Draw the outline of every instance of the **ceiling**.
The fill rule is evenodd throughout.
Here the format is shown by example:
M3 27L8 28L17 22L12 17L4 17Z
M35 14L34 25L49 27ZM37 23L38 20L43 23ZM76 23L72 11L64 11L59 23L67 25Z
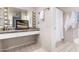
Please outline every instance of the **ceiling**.
M74 11L79 12L79 7L57 7L59 8L65 12L70 12Z
M64 11L65 12L70 12L74 11L79 12L79 7L56 7ZM13 8L17 8L18 11L18 9L27 11L32 10L33 10L34 7L15 7Z

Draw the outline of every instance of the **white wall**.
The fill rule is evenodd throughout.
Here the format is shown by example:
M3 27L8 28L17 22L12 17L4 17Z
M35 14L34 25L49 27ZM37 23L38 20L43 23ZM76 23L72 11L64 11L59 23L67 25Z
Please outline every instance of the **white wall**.
M40 35L38 43L39 41L42 47L43 48L49 51L51 51L51 38L52 38L52 43L53 45L52 46L54 46L54 44L53 41L54 43L52 36L55 34L51 34L54 32L51 33L52 29L53 26L52 26L54 22L53 23L51 19L53 15L53 14L52 10L53 12L53 8L48 9L50 10L45 10L45 8L37 8L37 20L38 22L39 20L39 25L37 21L37 28L38 26L40 29ZM45 12L45 16L44 19L46 21L42 21L39 16L39 12L42 10L46 11ZM52 15L51 13L52 12Z
M36 14L37 20L36 18L37 22L36 25L37 23L37 27L40 28L40 35L38 41L38 42L41 46L43 48L47 50L49 50L50 45L48 44L50 44L49 41L50 41L49 36L49 31L46 31L49 29L48 26L47 27L45 23L47 22L41 20L40 17L40 16L39 12L43 10L45 8L37 8L36 11L37 13ZM39 22L39 25L38 23ZM49 40L48 41L48 39L49 39Z
M49 51L55 51L57 41L56 43L56 36L57 38L56 33L56 9L52 7L48 8L37 8L37 12L38 10L37 14L38 14L37 19L39 21L39 25L37 22L39 29L40 27L40 34L39 41L42 47L43 48ZM45 14L44 12L45 16L44 14L44 21L39 18L41 17L38 17L39 16L39 12L42 10L44 10ZM63 30L62 29L62 31L63 31ZM61 39L60 38L60 40L61 40Z

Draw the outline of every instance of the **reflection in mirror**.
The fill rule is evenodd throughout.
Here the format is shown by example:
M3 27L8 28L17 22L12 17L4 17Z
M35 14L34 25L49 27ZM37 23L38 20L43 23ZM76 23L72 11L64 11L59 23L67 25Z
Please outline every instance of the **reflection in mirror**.
M2 7L4 8L0 8L0 13L1 11L0 16L0 30L2 28L6 29L4 28L10 28L8 29L12 28L15 28L16 30L19 29L23 29L36 28L36 17L35 10L33 8L29 7Z
M3 12L3 8L0 8L0 29L1 31L4 26L4 19Z

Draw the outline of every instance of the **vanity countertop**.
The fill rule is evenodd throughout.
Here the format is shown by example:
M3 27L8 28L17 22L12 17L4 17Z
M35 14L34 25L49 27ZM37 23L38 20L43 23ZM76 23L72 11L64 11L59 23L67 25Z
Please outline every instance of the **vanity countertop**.
M40 31L36 30L28 29L30 30L17 30L11 31L13 30L9 31L11 30L7 31L3 31L3 33L1 30L0 35L0 40L4 39L13 38L25 36L35 35L39 35L40 33Z
M25 30L12 30L0 31L0 34L5 34L8 33L6 34L11 33L15 33L24 32L35 31L39 31L39 29L27 29Z

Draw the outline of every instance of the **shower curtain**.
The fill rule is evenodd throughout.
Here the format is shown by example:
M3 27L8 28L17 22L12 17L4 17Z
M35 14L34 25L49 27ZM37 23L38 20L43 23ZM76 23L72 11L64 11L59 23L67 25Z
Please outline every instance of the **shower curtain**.
M64 26L65 30L66 32L70 27L75 28L77 23L77 13L76 12L72 12L70 18L68 14L66 17Z

